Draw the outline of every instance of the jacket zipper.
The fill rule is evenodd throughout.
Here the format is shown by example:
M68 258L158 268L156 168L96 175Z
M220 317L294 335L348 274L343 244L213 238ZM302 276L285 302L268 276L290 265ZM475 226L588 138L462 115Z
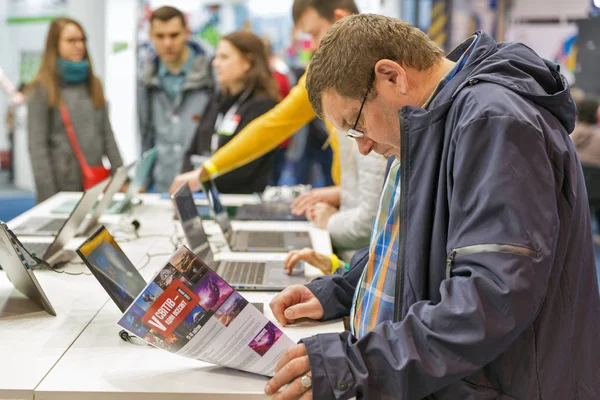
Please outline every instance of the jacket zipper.
M495 244L479 244L477 245L472 245L454 249L448 254L446 261L446 279L450 279L451 272L454 261L457 256L463 256L478 253L498 252L515 254L525 256L532 258L537 258L537 252L529 248L522 246Z
M401 320L402 306L401 296L404 291L404 269L402 264L404 239L406 235L407 230L405 206L404 198L407 191L406 188L408 176L405 160L406 162L408 151L408 146L406 130L406 119L402 110L401 113L401 117L402 119L400 124L401 130L401 151L400 168L401 190L399 202L400 216L400 226L401 232L399 240L398 259L396 273L393 322L398 322Z

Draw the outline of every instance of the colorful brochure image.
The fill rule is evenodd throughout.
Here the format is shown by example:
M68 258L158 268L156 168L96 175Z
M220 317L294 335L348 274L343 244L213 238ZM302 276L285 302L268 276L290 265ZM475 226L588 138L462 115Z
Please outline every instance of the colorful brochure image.
M264 316L264 315L188 249L184 246L174 253L167 264L157 273L152 281L142 291L120 320L119 325L153 346L187 357L219 365L268 376L273 376L275 366L281 355L295 343Z
M250 342L249 346L257 353L261 356L264 356L268 350L272 347L283 334L284 333L271 322L268 322L264 329Z

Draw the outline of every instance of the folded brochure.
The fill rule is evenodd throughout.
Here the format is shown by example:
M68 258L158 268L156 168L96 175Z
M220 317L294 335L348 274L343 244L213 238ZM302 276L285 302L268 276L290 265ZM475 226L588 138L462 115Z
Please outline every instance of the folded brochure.
M218 365L267 376L273 376L275 365L285 351L295 343L257 309L198 258L187 247L182 247L174 253L164 268L159 271L154 278L128 308L118 324L128 331L151 345L179 355Z

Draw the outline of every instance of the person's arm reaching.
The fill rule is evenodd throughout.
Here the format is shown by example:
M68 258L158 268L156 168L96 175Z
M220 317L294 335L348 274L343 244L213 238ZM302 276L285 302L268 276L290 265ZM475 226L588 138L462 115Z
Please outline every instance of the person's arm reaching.
M455 253L449 277L440 284L440 302L422 301L412 304L402 322L382 322L358 341L350 333L318 335L304 340L312 374L314 397L321 399L349 398L359 395L365 398L379 398L385 396L410 400L423 398L474 373L499 356L534 320L545 296L557 238L556 227L559 223L553 167L547 155L543 136L533 127L510 117L486 117L475 121L457 133L454 165L452 173L454 177L449 213L448 252L474 245L484 245L479 251L466 254Z

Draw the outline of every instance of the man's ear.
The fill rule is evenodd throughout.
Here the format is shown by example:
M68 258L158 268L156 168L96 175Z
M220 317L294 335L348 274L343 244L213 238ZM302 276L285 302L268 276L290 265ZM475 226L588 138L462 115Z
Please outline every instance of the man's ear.
M186 30L185 35L187 40L189 41L191 37L191 30L189 26L186 26Z
M388 59L383 59L378 61L374 68L375 76L374 86L384 88L388 87L404 95L408 92L408 82L405 70L397 63Z
M336 22L345 17L350 15L351 13L348 11L344 9L338 8L339 9L335 9L333 13L333 21Z

